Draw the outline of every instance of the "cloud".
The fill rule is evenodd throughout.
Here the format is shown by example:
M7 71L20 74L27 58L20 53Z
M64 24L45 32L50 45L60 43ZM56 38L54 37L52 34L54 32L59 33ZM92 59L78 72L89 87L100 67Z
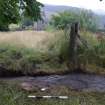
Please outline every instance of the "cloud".
M105 10L105 0L103 0L101 3L100 0L37 0L39 1L46 4L59 5L64 5L76 7L80 7L94 10L100 9L101 10Z

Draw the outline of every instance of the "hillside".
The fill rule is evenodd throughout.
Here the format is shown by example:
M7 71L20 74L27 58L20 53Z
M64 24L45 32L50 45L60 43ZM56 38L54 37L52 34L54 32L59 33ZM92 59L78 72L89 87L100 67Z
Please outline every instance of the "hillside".
M67 10L71 10L75 12L78 12L82 9L84 8L73 7L71 6L65 6L61 5L63 6L55 5L51 5L45 4L44 10L47 12L53 13L62 11ZM105 11L103 10L92 10L95 14L100 15L105 15Z
M52 14L56 14L57 12L61 12L67 10L68 10L78 13L83 9L81 8L73 7L69 6L65 6L51 5L45 4L44 10L46 15L46 19L50 20L48 19L50 19ZM100 18L98 20L99 24L99 28L103 29L105 24L105 11L101 10L95 10L93 11L94 15L95 15Z

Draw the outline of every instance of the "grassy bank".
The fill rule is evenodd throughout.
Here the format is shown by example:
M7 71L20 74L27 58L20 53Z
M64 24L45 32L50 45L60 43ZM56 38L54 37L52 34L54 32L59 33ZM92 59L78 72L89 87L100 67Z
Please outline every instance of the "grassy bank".
M4 70L16 71L20 71L24 74L36 74L41 72L49 74L63 73L67 71L64 70L68 70L67 63L68 65L69 59L68 49L69 47L69 35L67 34L65 35L63 31L55 32L49 33L51 32L42 32L44 31L38 32L28 31L22 32L24 31L20 32L14 32L4 33L0 33L0 67L2 67L6 69ZM105 74L105 40L104 36L100 37L100 39L96 37L100 34L83 31L79 33L82 35L80 36L86 40L89 47L87 48L82 44L81 43L78 49L78 56L77 58L80 66L82 66L84 71L86 72L100 74Z
M17 86L15 85L11 85L11 86L5 83L1 82L0 83L0 105L104 105L105 103L105 94L103 93L90 93L78 92L72 91L69 89L65 87L54 87L50 90L47 92L40 92L40 91L36 89L36 91L32 92L27 92L23 90ZM53 99L44 99L36 100L27 98L28 95L67 95L71 98L67 100Z
M60 73L64 73L67 68L67 64L69 60L68 53L68 42L69 36L67 35L65 36L63 32L58 32L52 33L40 32L43 33L37 32L31 32L31 36L29 31L28 35L27 32L20 34L21 32L14 32L12 33L2 33L0 37L0 73L3 71L14 71L16 72L21 71L24 75L31 74L37 74L42 72L45 73L49 74L56 73L54 74ZM38 89L37 88L32 92L28 92L22 89L19 85L13 84L3 83L5 82L0 81L0 105L55 105L104 105L105 103L105 93L92 93L75 91L63 86L57 87L51 87L48 91L42 92ZM89 47L87 48L83 45L81 44L78 50L78 58L79 64L83 65L86 68L82 70L89 72L87 73L105 74L105 41L104 36L101 40L97 38L96 34L89 32L81 32L82 37L87 40ZM71 98L67 100L51 99L46 100L40 99L41 100L28 99L27 96L29 95L67 95Z
M28 74L36 74L41 72L50 74L51 72L51 74L59 72L63 72L64 70L64 66L60 64L60 60L58 56L49 52L44 52L35 50L35 49L19 47L20 46L4 45L0 45L0 67L3 68L4 68L4 70L20 72L22 72L22 73L27 75ZM3 70L2 68L1 73Z

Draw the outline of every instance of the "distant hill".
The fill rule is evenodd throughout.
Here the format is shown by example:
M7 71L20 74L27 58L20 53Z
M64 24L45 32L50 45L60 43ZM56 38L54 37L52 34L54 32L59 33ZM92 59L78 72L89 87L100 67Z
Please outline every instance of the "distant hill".
M55 5L51 5L45 4L45 8L44 6L45 11L53 13L62 11L67 10L71 10L77 12L75 11L79 12L82 8L75 7L69 6L63 6ZM105 11L104 10L100 10L99 9L95 10L92 10L95 14L100 15L105 15Z
M62 6L52 5L48 5L46 3L44 9L47 16L49 16L58 12L61 12L67 10L71 10L75 12L78 12L82 9L78 8L69 6Z
M46 5L45 3L45 10L48 11L53 12L57 12L67 10L71 9L69 10L76 10L81 8L79 8L68 6L63 6L51 5Z
M83 9L81 8L80 8L69 6L65 6L51 5L45 4L44 10L46 14L47 19L49 20L49 18L50 18L52 14L56 14L57 12L61 12L67 10L68 10L78 13ZM95 15L99 16L99 28L104 28L105 22L105 11L101 10L96 10L94 11L93 11Z

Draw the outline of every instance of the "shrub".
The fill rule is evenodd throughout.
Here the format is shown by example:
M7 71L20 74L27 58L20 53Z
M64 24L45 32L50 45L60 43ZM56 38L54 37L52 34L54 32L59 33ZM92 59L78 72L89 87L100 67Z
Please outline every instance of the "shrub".
M60 12L57 14L52 16L52 19L50 23L52 24L50 25L52 25L57 29L66 29L64 28L68 26L67 25L72 23L75 22L79 22L80 24L80 29L88 30L93 32L97 30L98 23L97 19L98 21L98 16L95 15L92 11L88 10L81 9L83 10L79 10L81 11L77 13L78 12L68 11Z

